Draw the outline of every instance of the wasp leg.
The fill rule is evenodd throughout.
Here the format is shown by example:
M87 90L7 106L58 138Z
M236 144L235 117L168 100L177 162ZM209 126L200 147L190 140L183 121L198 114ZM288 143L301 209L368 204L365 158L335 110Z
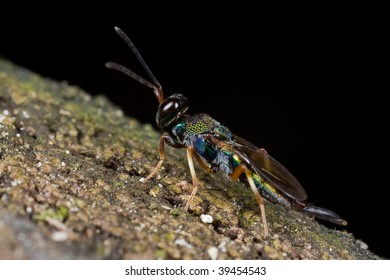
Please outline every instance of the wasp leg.
M188 148L191 149L191 152L193 156L204 170L209 173L214 173L215 171L204 163L204 162L198 154L194 149L194 148L190 147L192 148Z
M188 211L188 209L192 201L196 194L197 190L199 186L199 183L197 178L196 175L192 158L194 157L200 165L206 172L210 173L214 173L214 170L205 164L193 147L188 147L187 150L187 155L188 163L190 168L190 172L192 177L193 185L193 190L190 197L187 202L185 207L185 211Z
M235 168L233 172L230 176L230 178L234 181L238 179L243 172L244 172L246 176L250 186L254 194L258 204L261 212L262 220L264 227L264 238L267 238L269 234L268 229L268 227L266 219L264 203L263 199L260 194L253 180L252 174L250 170L244 165L241 164Z
M153 170L150 173L143 182L145 182L154 176L157 171L159 170L164 161L165 157L165 151L164 144L165 142L169 145L176 148L182 148L185 146L176 142L168 135L163 134L160 138L159 141L159 150L160 160Z
M188 147L187 150L187 158L189 166L192 179L193 186L193 190L184 208L186 212L187 212L190 205L192 201L196 194L199 184L195 171L193 160L193 156L196 155L197 155L193 148L192 147Z
M145 182L155 175L155 174L160 168L164 161L165 157L165 153L164 144L165 140L164 136L166 135L162 135L159 140L159 151L160 159L158 163L155 167L146 178L143 182Z

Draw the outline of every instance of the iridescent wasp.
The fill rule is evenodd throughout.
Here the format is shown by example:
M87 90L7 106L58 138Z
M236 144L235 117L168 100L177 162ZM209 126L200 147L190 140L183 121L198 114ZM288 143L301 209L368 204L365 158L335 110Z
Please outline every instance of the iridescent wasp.
M162 132L159 142L159 148L160 160L156 166L146 178L144 182L153 177L164 162L165 154L164 147L165 143L175 148L185 148L193 185L193 190L185 206L185 211L187 211L197 191L199 184L194 167L193 158L197 161L204 170L210 173L222 171L232 180L239 180L245 182L252 190L260 208L264 230L264 237L268 237L268 232L263 197L272 202L281 204L287 207L303 211L320 219L343 225L348 224L334 212L320 207L306 204L307 194L299 182L284 166L274 159L264 150L233 134L224 126L206 114L198 114L191 116L186 113L189 107L187 99L182 94L174 94L164 99L162 88L133 43L121 29L115 27L116 32L129 46L151 79L153 83L146 80L124 66L111 62L106 63L106 67L117 70L131 77L146 86L152 89L159 103L156 119L157 125Z

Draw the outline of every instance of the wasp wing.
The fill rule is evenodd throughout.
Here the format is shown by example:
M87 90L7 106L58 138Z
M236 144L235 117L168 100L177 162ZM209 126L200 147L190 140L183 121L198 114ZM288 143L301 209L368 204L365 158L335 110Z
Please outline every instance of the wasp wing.
M234 151L239 155L243 162L247 164L265 181L288 196L299 201L304 201L308 197L304 189L295 177L280 163L273 158L263 149L258 148L251 143L233 134L234 147Z

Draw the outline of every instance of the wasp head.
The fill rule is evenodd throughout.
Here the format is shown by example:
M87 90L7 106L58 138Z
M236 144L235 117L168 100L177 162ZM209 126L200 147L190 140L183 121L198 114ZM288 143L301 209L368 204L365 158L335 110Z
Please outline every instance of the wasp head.
M156 115L156 122L159 128L164 131L169 127L178 121L185 114L188 109L188 101L183 95L179 94L173 94L164 100L159 106L158 111Z

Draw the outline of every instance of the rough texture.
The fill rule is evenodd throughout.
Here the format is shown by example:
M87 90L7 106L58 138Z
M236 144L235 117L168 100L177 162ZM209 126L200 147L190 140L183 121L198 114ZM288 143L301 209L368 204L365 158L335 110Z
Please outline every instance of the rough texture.
M262 236L263 230L259 210L251 191L241 184L228 181L222 174L210 175L198 170L201 187L188 213L184 212L183 207L191 191L189 172L183 151L167 148L167 158L157 178L141 184L140 179L146 176L158 161L157 146L159 135L150 125L143 125L125 115L102 96L92 97L76 87L42 78L0 59L0 259L228 259L378 259L366 247L363 242L355 240L350 233L334 230L319 224L303 214L266 202L266 207L271 236L265 241ZM199 218L202 214L212 216L212 223L205 223Z

